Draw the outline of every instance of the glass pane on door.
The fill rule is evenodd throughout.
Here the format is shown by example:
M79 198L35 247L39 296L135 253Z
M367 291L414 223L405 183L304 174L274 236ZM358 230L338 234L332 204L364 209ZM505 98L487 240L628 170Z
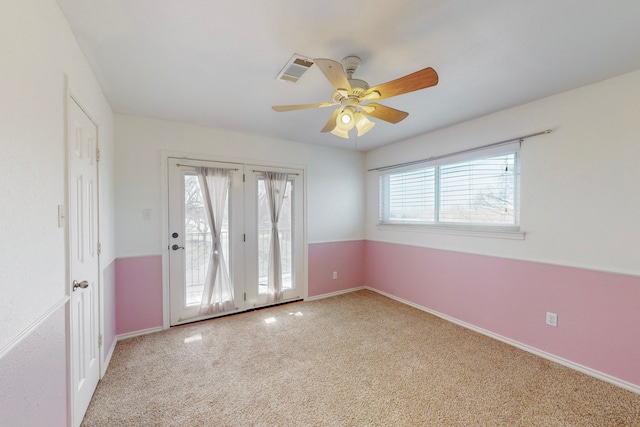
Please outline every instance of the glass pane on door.
M293 205L292 199L293 191L293 181L289 180L285 190L285 196L281 210L278 224L281 254L282 270L282 289L283 291L295 288L295 284L293 272ZM258 204L257 208L258 214L258 279L259 287L258 291L260 295L267 294L268 290L269 258L269 250L271 242L271 217L263 178L258 177Z
M186 307L200 305L212 246L212 236L208 221L199 181L197 175L187 173L184 177L184 196L185 262L185 276L184 299ZM229 245L229 193L225 202L225 212L222 225L221 240L227 271L231 271L229 267L230 256Z

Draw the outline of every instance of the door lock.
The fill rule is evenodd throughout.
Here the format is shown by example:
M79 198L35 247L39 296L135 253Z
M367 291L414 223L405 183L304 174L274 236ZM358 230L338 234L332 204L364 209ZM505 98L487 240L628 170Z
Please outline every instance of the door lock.
M180 235L176 232L174 232L173 234L172 232L172 237L175 238L176 238Z

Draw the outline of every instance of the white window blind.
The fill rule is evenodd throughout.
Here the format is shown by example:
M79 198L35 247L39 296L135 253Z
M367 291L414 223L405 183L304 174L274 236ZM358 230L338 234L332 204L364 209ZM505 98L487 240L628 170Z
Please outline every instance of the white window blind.
M476 152L474 157L447 163L414 165L398 171L392 170L382 172L380 176L380 224L428 225L433 224L451 225L498 226L518 229L518 197L519 175L518 151L512 151L482 157Z

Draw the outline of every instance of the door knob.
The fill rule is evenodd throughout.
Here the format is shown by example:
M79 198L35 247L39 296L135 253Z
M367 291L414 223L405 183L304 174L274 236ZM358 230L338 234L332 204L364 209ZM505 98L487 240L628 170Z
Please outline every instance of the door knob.
M175 244L171 246L172 250L184 249L184 247L179 246L176 244Z
M88 281L85 280L80 282L74 280L72 284L73 285L73 289L74 291L78 288L86 289L89 285Z

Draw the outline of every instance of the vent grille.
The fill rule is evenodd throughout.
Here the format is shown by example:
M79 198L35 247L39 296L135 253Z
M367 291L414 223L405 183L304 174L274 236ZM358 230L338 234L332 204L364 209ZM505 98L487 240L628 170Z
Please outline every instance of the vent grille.
M304 74L313 64L313 60L309 58L296 54L294 54L277 76L277 79L283 81L291 82L296 83Z

